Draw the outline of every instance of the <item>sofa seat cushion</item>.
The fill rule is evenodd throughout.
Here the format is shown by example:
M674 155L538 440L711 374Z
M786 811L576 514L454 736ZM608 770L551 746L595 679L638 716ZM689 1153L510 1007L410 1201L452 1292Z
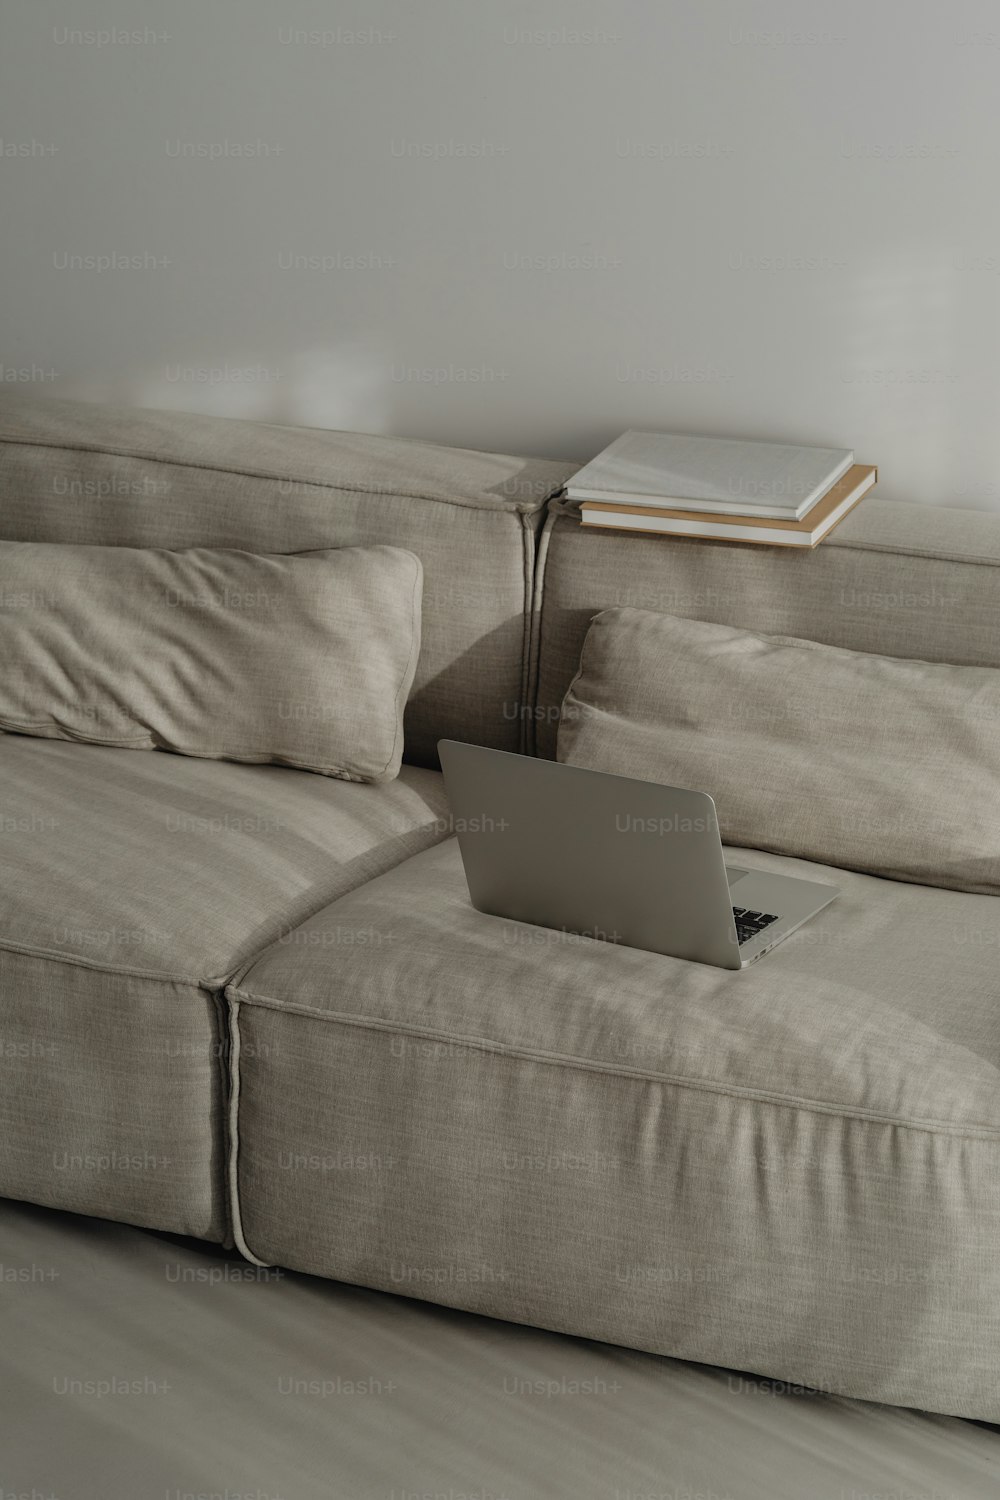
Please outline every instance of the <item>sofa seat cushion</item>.
M439 773L405 767L397 781L379 786L353 784L278 767L243 765L0 734L0 827L3 867L0 902L0 1193L62 1208L218 1240L228 1233L223 1174L224 1028L217 994L223 982L254 953L294 933L301 921L341 894L444 835L445 802Z
M367 787L286 768L202 761L158 751L141 757L124 750L0 735L0 829L4 830L5 878L0 896L0 944L92 961L108 968L143 969L211 981L224 976L335 898L445 835L447 806L440 773L406 766L395 783Z
M455 840L448 840L335 903L305 924L294 946L272 947L227 989L234 1024L231 1182L238 1239L251 1257L570 1332L868 1398L998 1420L1000 1411L1000 899L894 882L771 854L731 850L735 861L839 884L842 894L830 908L747 971L730 972L483 916L471 907Z

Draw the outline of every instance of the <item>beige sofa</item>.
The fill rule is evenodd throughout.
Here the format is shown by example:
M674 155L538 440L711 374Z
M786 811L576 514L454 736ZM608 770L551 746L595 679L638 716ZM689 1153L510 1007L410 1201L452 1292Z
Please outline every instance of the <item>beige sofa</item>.
M386 542L413 550L424 563L423 646L406 714L406 760L398 780L367 787L294 770L0 735L0 817L5 855L0 920L0 1193L45 1204L237 1245L247 1257L489 1314L875 1400L1000 1420L1000 901L754 851L758 863L837 882L844 893L821 924L801 930L755 968L737 974L482 918L469 904L434 752L439 736L553 755L558 712L593 614L623 604L892 655L1000 668L1000 517L869 500L813 554L587 532L557 493L573 466L365 436L20 398L0 408L0 538L174 548L211 546L277 553Z

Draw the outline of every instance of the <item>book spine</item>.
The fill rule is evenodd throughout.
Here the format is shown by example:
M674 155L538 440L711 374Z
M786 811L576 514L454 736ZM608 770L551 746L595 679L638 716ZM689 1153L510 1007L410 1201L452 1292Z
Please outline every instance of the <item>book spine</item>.
M809 533L796 533L781 529L747 528L724 526L699 527L694 524L659 522L649 517L636 517L628 522L605 513L590 516L582 515L582 523L590 527L638 534L675 536L701 540L716 540L746 542L761 545L779 545L807 548L814 546L820 538L814 539Z
M586 490L568 484L565 488L565 498L580 504L592 503L657 510L688 510L711 516L715 515L728 516L740 514L761 519L787 522L803 519L815 502L797 507L742 503L735 499L731 501L702 501L676 497L672 498Z

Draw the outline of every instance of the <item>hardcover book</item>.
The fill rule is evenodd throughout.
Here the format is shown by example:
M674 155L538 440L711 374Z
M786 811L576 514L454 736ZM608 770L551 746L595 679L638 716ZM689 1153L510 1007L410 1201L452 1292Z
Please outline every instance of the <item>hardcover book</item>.
M800 520L855 463L852 450L628 430L570 479L565 488L569 499L733 515L741 514L781 520Z

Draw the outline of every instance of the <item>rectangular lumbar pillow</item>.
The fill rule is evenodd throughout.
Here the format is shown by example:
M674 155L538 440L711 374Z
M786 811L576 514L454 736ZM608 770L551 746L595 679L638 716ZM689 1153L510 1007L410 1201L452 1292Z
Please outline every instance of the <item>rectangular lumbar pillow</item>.
M392 780L399 772L403 743L402 716L419 653L422 565L414 553L387 546L326 550L288 555L261 555L235 550L180 550L0 542L0 729L24 734L246 762L275 762L353 781Z
M929 663L839 649L806 640L767 635L630 608L608 610L594 617L584 644L580 668L563 701L557 758L573 764L708 792L715 798L723 841L913 882L972 892L1000 894L1000 670Z

